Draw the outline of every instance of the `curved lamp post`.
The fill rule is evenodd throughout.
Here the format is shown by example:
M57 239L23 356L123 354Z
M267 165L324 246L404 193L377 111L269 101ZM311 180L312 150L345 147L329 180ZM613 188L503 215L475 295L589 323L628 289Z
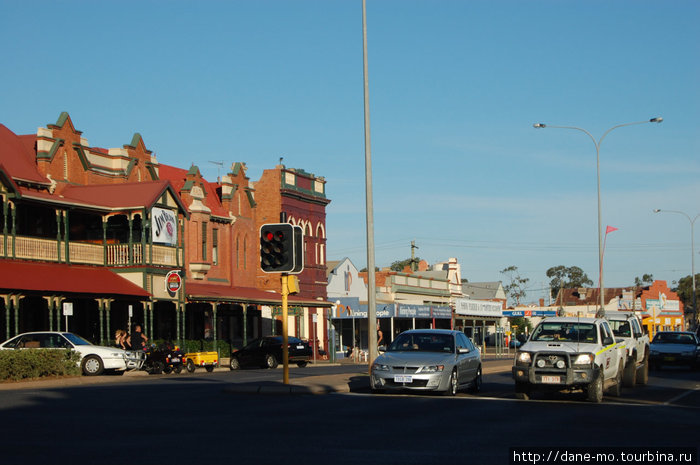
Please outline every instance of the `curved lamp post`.
M543 123L534 123L533 127L539 129L549 128L570 129L580 131L586 134L594 143L596 150L597 185L598 235L599 276L600 302L600 311L604 311L605 305L603 275L603 261L601 217L600 168L600 146L604 138L613 130L621 127L649 123L661 123L664 119L660 117L656 117L648 120L621 124L612 127L605 131L598 141L590 132L582 128L571 126L563 126L547 125Z
M686 213L681 211L669 210L653 209L654 213L673 213L680 214L686 217L690 223L691 241L691 272L692 280L693 302L693 330L697 324L697 304L696 285L694 261L694 223L700 216L699 214L692 218Z

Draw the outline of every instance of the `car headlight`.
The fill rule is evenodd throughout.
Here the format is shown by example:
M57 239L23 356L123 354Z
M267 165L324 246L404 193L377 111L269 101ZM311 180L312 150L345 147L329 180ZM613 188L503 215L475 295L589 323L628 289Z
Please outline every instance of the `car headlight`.
M442 372L444 369L444 365L433 365L431 366L423 366L419 371L419 372L424 373L431 373Z
M389 371L390 369L391 368L387 365L383 364L373 364L373 368L372 366L373 371Z
M655 350L650 350L650 355L659 355L659 351Z
M594 362L594 358L593 354L589 354L585 353L587 354L579 354L574 361L574 365L590 365Z
M518 352L516 356L516 362L522 364L530 364L531 362L531 354L528 352Z
M693 356L695 353L695 351L685 351L687 352L682 352L681 356Z

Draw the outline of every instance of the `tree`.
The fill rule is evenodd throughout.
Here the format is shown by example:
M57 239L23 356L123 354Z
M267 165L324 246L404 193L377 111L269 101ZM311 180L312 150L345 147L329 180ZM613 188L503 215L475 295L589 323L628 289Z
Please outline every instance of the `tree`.
M410 267L412 263L419 263L421 259L418 256L414 259L409 258L407 259L398 261L394 261L390 266L390 269L393 271L402 272L406 266Z
M512 337L514 338L518 335L523 334L530 334L532 329L531 323L530 319L522 317L511 317L509 320L513 333Z
M693 284L691 275L686 275L688 276L683 277L678 280L677 287L672 290L678 294L679 298L683 303L686 313L692 311L693 307L693 289L692 284ZM700 283L700 274L696 274L696 286L697 288L697 283ZM700 293L696 290L696 295L700 297Z
M635 283L635 287L644 287L653 283L654 279L652 274L644 274L641 279L639 277L635 277L634 281Z
M499 272L509 277L510 283L504 286L504 290L507 296L514 300L516 305L520 305L520 300L526 296L526 291L525 286L529 280L529 278L523 278L519 275L517 266L510 266Z
M552 298L556 298L560 289L567 288L574 288L591 286L593 283L583 271L582 269L576 266L564 267L566 266L558 266L549 268L546 272L547 278L552 278L550 282L551 294Z

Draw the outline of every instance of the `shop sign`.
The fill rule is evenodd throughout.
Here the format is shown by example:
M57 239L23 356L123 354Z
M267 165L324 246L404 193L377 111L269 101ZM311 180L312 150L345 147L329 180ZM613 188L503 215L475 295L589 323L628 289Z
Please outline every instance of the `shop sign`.
M502 304L499 302L481 301L466 299L456 299L456 306L455 313L459 315L472 316L495 317L499 317L503 316Z
M166 288L167 292L173 295L177 293L180 289L182 284L182 279L179 274L179 270L173 270L168 273L165 278Z
M153 243L173 245L177 245L177 217L173 211L156 207L153 207L151 211L151 226Z

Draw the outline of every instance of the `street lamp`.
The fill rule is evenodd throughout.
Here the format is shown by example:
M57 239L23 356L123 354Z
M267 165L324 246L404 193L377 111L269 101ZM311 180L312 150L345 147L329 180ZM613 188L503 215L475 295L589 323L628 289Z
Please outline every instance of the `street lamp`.
M694 261L694 224L696 220L700 217L700 213L691 219L687 213L681 211L669 210L653 209L654 213L660 213L660 212L681 214L687 218L690 224L691 238L691 272L692 280L693 302L693 327L697 326L697 304L696 285Z
M603 263L601 206L600 181L600 146L604 138L613 130L621 127L649 123L661 123L664 119L660 117L656 117L648 120L621 124L614 126L605 131L598 141L592 134L586 130L578 127L568 126L563 126L547 125L543 123L536 123L532 126L537 129L551 128L566 129L570 129L580 131L586 134L594 143L596 150L597 190L598 232L599 277L600 311L604 311L605 306L603 274Z

